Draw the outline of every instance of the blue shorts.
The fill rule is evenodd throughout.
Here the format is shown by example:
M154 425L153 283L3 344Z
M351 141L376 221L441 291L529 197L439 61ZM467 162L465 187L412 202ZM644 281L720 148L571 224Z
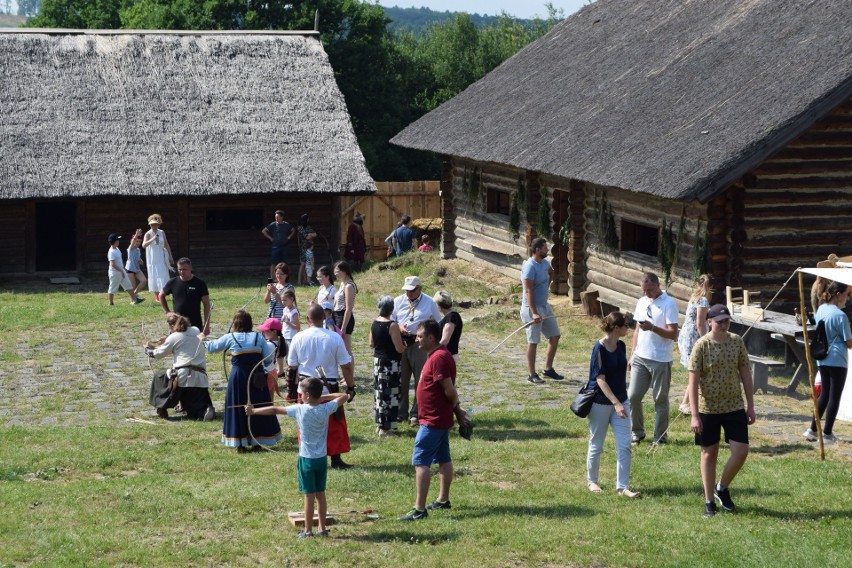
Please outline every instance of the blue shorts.
M441 464L451 462L449 446L449 429L439 429L421 425L416 435L414 449L412 459L412 465L419 466L430 466L434 463Z
M270 264L275 265L279 263L286 263L286 258L287 246L282 246L278 247L274 245L271 250L271 257Z
M297 467L300 492L306 494L322 492L326 491L327 471L327 458L307 458L299 456L297 463Z

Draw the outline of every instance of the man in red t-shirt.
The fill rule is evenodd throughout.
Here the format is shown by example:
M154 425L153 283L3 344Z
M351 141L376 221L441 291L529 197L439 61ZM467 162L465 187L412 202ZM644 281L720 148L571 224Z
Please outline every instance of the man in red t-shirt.
M461 408L455 385L456 373L455 361L445 346L440 344L441 330L439 323L429 319L417 328L416 339L420 349L427 353L427 360L422 370L416 393L418 404L418 417L420 426L415 441L412 463L415 467L416 479L416 504L410 512L398 519L407 521L423 519L429 515L427 509L450 509L449 491L454 472L449 450L449 432L454 426L454 414L460 425L469 426L470 422L466 414ZM439 463L440 487L438 499L426 507L426 501L431 481L430 468L433 463Z

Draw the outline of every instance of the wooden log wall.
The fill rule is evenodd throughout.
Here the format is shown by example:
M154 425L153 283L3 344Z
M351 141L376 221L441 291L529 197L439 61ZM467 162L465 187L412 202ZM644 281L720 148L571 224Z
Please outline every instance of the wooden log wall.
M318 264L330 263L333 255L338 260L337 247L339 241L336 220L328 213L337 209L336 195L310 195L288 196L284 199L272 199L268 196L246 196L242 195L186 199L171 198L151 199L102 198L85 200L84 222L78 231L82 244L82 266L85 271L98 272L106 269L106 234L116 232L124 236L123 241L137 228L147 229L147 216L157 211L163 218L165 230L175 259L185 255L192 260L196 271L200 274L205 270L250 270L265 278L269 265L270 243L260 232L264 226L274 220L274 211L280 208L285 211L287 220L295 226L301 214L308 213L311 226L321 235L315 242L315 254ZM208 231L206 225L207 211L216 209L260 209L262 213L261 227L249 230ZM294 278L299 265L298 243L294 239L288 248L288 263ZM122 242L122 251L126 258L126 241Z
M588 247L597 239L593 222L596 197L605 192L607 201L612 208L618 235L621 240L621 220L625 220L653 227L662 227L663 221L674 225L676 239L682 215L685 219L684 228L672 270L672 279L667 288L668 293L678 301L680 310L684 310L693 287L694 257L697 247L696 239L706 228L707 207L697 202L685 203L593 184L581 184L585 190L585 232L587 240L585 253L586 277L586 290L599 291L601 299L624 310L632 311L638 298L641 294L640 283L644 272L653 272L660 277L662 286L666 288L658 258L624 250L617 254L605 252L594 246Z
M442 223L441 250L442 258L447 259L451 259L456 258L456 230L457 226L456 222L457 216L456 201L456 197L453 180L453 161L452 156L441 156L440 202Z
M4 203L0 210L0 273L5 274L23 273L27 271L27 261L28 235L26 230L28 210L24 201Z
M831 113L816 122L811 128L742 178L733 188L742 187L742 227L731 226L732 280L751 290L762 291L761 301L768 302L798 266L812 266L832 253L842 256L852 254L849 236L852 232L852 99L848 99ZM795 277L779 296L772 308L790 312L799 303ZM737 203L730 203L729 208L737 208Z
M455 234L455 256L469 261L488 264L491 268L513 278L520 278L521 265L528 256L527 235L534 231L535 217L528 219L529 205L520 215L520 237L516 240L512 238L508 216L486 212L486 202L488 189L496 189L511 193L517 188L519 179L526 179L526 173L520 169L495 164L478 162L455 157L452 161L452 188L455 198L456 227ZM465 177L469 181L473 170L477 170L476 183L481 182L476 201L471 201L470 191L465 192Z

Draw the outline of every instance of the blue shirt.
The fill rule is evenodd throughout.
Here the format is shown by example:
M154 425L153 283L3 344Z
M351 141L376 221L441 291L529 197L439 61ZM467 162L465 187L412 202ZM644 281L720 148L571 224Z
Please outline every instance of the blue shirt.
M525 280L532 280L533 284L532 293L535 307L547 305L550 264L548 260L544 259L537 261L531 256L524 263L522 267L521 280L522 287ZM524 287L522 299L522 309L529 306L526 290Z
M330 402L313 406L309 404L298 404L285 407L286 414L296 420L300 436L299 443L299 456L312 459L324 458L327 454L327 440L329 416L337 410L339 404L335 399Z
M205 346L208 353L214 353L228 349L232 356L255 353L260 354L263 358L263 366L265 371L268 372L275 369L275 349L260 333L254 332L233 332L225 335L217 339L205 341Z
M825 321L825 330L828 343L828 354L826 358L817 362L818 366L829 366L846 368L848 364L848 349L846 343L852 337L849 320L845 313L833 304L823 304L818 309L815 316L816 322Z
M397 245L395 251L398 256L410 250L412 246L412 242L415 235L414 231L407 226L403 225L396 229L393 234L397 241Z

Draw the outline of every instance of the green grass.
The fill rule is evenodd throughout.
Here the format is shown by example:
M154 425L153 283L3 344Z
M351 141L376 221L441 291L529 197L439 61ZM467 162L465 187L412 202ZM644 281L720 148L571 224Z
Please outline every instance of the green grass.
M602 495L590 494L585 485L587 422L571 415L566 406L588 366L589 347L600 332L571 306L557 305L563 334L556 366L569 372L570 381L538 388L522 382L524 337L520 332L490 357L486 352L519 325L515 283L457 261L441 262L433 255L410 255L386 271L375 267L356 278L359 287L355 349L359 394L349 412L353 470L330 472L328 494L332 511L373 509L383 518L369 522L356 515L341 515L329 539L298 542L285 514L302 509L295 478L294 422L281 418L286 440L272 453L238 455L220 445L221 423L162 422L152 425L124 422L126 414L147 415L148 362L139 349L143 337L161 333L163 316L148 293L146 304L106 306L105 276L68 288L10 280L0 283L0 329L5 341L0 357L0 385L10 398L0 409L2 423L18 418L27 425L0 426L0 565L92 566L131 565L451 566L843 566L848 564L852 502L850 463L829 452L829 462L818 462L813 445L776 440L754 432L751 456L731 491L742 511L703 520L697 449L692 445L687 419L674 418L667 446L653 453L644 444L634 451L631 487L643 493L643 499L630 501L614 493L615 448L609 436L601 466ZM453 508L408 525L394 520L414 502L414 477L410 461L414 432L403 426L398 437L380 441L375 437L369 388L370 361L365 335L379 293L397 294L407 274L419 274L430 294L441 288L467 302L459 382L463 403L474 408L475 436L470 443L453 434L451 444L457 476L451 494ZM233 310L247 303L258 323L264 310L261 297L249 302L266 278L198 273L209 282L214 301L213 332L224 333ZM44 375L62 375L55 392L33 403L12 375L34 382ZM799 422L807 402L761 394L791 423ZM215 402L220 409L224 398L221 357L209 360ZM675 364L674 383L682 390L686 374ZM103 408L102 393L115 408ZM65 409L85 421L65 418Z

